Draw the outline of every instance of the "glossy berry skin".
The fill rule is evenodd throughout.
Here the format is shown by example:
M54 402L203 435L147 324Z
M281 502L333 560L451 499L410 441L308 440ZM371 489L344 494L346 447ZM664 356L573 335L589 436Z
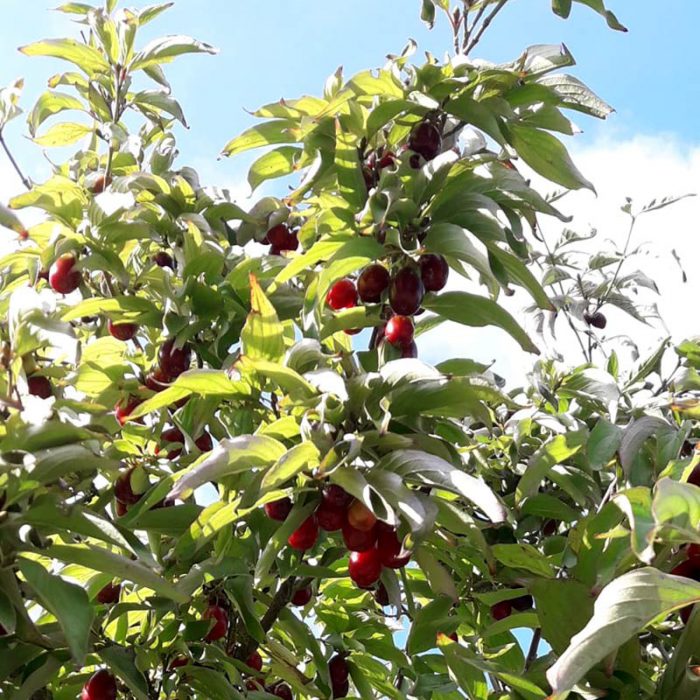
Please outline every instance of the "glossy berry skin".
M270 694L283 700L293 700L293 696L291 688L285 683L281 683L271 688L268 688L266 692Z
M106 188L112 181L112 177L106 177L105 174L99 174L92 185L89 189L94 194L100 194L104 192Z
M120 585L110 582L103 587L97 594L96 599L98 603L107 605L117 603L119 600L121 589Z
M401 556L402 544L398 537L396 529L385 527L378 528L379 532L377 540L377 547L382 565L394 569L399 569L406 565L410 559L410 554L406 553Z
M342 534L345 545L351 552L362 552L371 549L375 546L377 539L377 532L375 528L365 531L354 528L347 520L343 523L342 530Z
M154 263L160 267L167 267L174 270L175 266L174 260L170 254L165 251L160 251L154 255L153 258Z
M374 597L377 604L383 607L389 605L389 598L387 590L383 583L380 582L374 594Z
M161 442L166 443L175 443L184 444L184 435L177 427L173 427L165 430L161 435ZM182 446L168 451L167 455L168 459L175 459L182 453Z
M392 310L398 315L406 316L410 316L416 313L420 307L424 294L424 289L422 281L416 271L410 267L405 267L398 271L391 281L389 292L389 299Z
M534 603L531 595L527 594L510 600L511 607L515 610L519 612L524 612L533 608Z
M89 679L82 689L81 700L116 700L117 694L117 686L115 677L106 669L100 669Z
M442 290L445 286L447 282L449 274L449 267L447 261L442 255L436 254L427 254L421 256L418 261L421 273L421 277L425 290L434 292Z
M365 268L359 276L357 284L357 290L360 300L366 303L377 303L381 301L381 296L388 287L390 282L390 273L382 264L374 263Z
M432 123L427 121L423 121L414 128L410 135L408 145L409 149L422 156L425 160L429 161L435 158L440 152L442 144L441 134L438 128Z
M700 558L700 544L693 543L688 545L686 551L686 555L688 559L696 559Z
M62 294L69 294L79 287L81 279L81 273L75 266L77 261L74 255L66 253L58 257L49 270L49 283L53 290Z
M205 431L195 440L195 444L198 449L202 452L207 452L213 450L213 443L211 435Z
M355 284L352 280L345 278L334 283L328 292L326 298L326 302L329 307L336 311L343 309L351 308L357 305L358 297L358 293Z
M115 504L114 509L117 517L123 517L128 511L128 505L118 500L115 500Z
M584 319L588 325L592 326L599 329L605 329L607 325L607 318L600 312L599 311L592 313L584 312Z
M298 607L302 607L308 604L311 600L313 596L313 592L310 585L303 588L299 589L294 593L291 601L293 605Z
M418 356L418 349L416 343L413 341L406 345L401 348L401 359L416 359Z
M142 400L137 397L130 396L125 401L119 402L115 408L115 416L120 425L122 426L126 423L128 418L138 405L142 404ZM142 422L141 418L138 422Z
M315 545L318 538L319 530L315 517L312 515L303 522L288 538L288 544L298 551L305 551L310 549Z
M116 339L123 341L131 340L136 334L138 330L138 325L131 323L115 323L110 320L108 322L108 331L110 335Z
M159 367L155 367L146 377L144 383L146 387L155 392L159 392L164 390L170 382L170 378L162 372L162 371Z
M414 325L412 319L407 316L396 315L389 319L385 327L384 336L388 342L395 346L402 347L409 345L413 341L414 331Z
M29 394L44 399L50 398L53 394L51 384L48 378L44 376L35 375L30 377L27 379L28 391Z
M251 653L247 658L245 662L247 666L256 672L261 672L263 665L263 660L259 652L256 650Z
M693 471L688 478L687 483L700 487L700 465L695 467Z
M376 583L380 576L381 572L382 566L378 550L373 548L362 552L352 552L350 555L348 569L350 577L357 585L363 588L369 587Z
M334 700L340 698L344 698L348 696L349 690L349 680L346 679L343 683L339 684L332 684L332 696Z
M331 484L323 489L323 500L338 509L346 509L353 500L353 497L349 494L341 487L335 484Z
M285 250L289 240L289 237L292 235L290 230L286 224L282 223L275 226L268 231L265 238L270 245L280 250Z
M368 531L372 529L378 521L373 514L362 502L355 500L347 511L347 521L352 528L363 531Z
M281 499L280 499L264 504L264 510L266 514L270 519L282 522L287 518L292 509L293 505L292 500L286 497Z
M348 681L349 673L348 665L344 657L340 655L335 655L329 662L329 674L333 686L345 684Z
M184 372L189 368L191 361L191 350L188 345L178 348L175 347L175 338L170 338L164 342L159 351L158 361L162 373L170 379L174 379Z
M216 605L212 605L205 610L203 614L203 620L214 620L214 625L207 633L204 639L208 642L216 641L226 636L228 629L229 620L227 612L222 608Z
M191 661L185 656L178 656L173 658L168 667L169 670L174 670L181 667L188 665Z
M344 508L338 508L328 501L323 500L315 512L315 515L319 526L324 530L330 532L336 531L341 529L345 520L346 513Z
M490 610L492 618L497 621L507 618L511 615L512 611L511 601L505 600L492 605Z

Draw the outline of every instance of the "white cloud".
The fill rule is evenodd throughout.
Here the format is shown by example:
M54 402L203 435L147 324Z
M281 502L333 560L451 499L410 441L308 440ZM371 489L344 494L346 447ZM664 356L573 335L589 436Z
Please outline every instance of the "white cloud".
M611 239L621 248L627 234L629 219L619 210L627 197L633 198L636 209L656 198L691 193L700 187L700 148L686 145L669 136L660 135L618 140L600 140L589 146L571 148L574 160L586 177L595 184L598 196L586 191L572 193L558 203L562 212L575 216L569 227L585 233L591 226L601 232L594 245L601 246L603 239ZM693 197L639 219L633 239L636 245L649 243L650 256L639 259L631 270L641 268L658 284L661 294L656 300L662 317L675 342L698 332L698 325L693 320L693 301L700 293L700 278L696 261L700 252L700 197ZM496 360L494 370L514 382L520 383L533 361L504 332L495 329L467 328L447 323L419 340L420 357L432 362L455 356L469 357L483 361ZM657 343L664 329L645 327L618 311L606 309L609 320L607 333L628 333L639 343L642 353ZM573 363L581 363L582 357L574 338L563 336L556 349ZM500 299L522 324L525 320L522 310L529 298L519 291L515 297ZM544 221L546 235L552 241L564 227L555 220ZM673 249L679 254L688 276L688 282L683 284L680 271L669 252ZM542 193L556 188L540 179L537 186Z

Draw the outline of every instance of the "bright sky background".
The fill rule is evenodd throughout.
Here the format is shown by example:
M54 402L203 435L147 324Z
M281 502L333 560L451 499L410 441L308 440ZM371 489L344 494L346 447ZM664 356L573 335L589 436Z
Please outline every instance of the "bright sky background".
M700 190L700 152L697 125L700 91L696 73L700 2L677 0L660 9L657 0L608 0L608 4L631 30L627 35L611 31L597 14L578 6L567 23L551 15L549 0L515 0L494 25L474 55L496 61L515 59L528 44L565 42L579 63L571 70L618 110L606 123L572 115L584 132L569 144L580 168L598 189L598 200L587 192L565 200L562 209L576 215L574 226L584 231L591 223L617 241L625 234L618 208L626 194L643 203L654 197ZM418 41L420 49L441 55L451 44L444 22L431 33L418 19L419 0L268 0L262 3L239 0L177 0L175 7L152 24L144 40L155 34L188 33L221 49L219 56L184 57L166 69L191 126L178 134L182 162L197 167L205 183L226 186L241 197L247 196L245 173L252 156L216 161L218 153L227 140L254 122L246 111L282 97L321 93L325 78L342 64L346 75L382 64L387 53L398 53L410 36ZM662 287L662 312L675 339L697 333L698 324L688 320L688 302L700 292L697 270L700 197L649 217L639 228L638 239L654 242L660 251L675 246L688 263L689 283L681 287L677 270L664 258L646 268ZM73 29L66 16L47 10L59 0L3 0L3 21L0 25L0 85L20 76L26 77L25 109L46 86L46 77L68 65L46 59L28 59L13 48L40 38L66 35ZM432 362L455 354L482 360L497 359L495 370L519 382L530 361L498 330L442 328L419 341L421 357ZM20 120L8 127L6 135L24 168L38 180L47 172L38 149L22 136ZM18 184L0 153L0 201L5 201ZM614 329L636 332L638 328L610 313ZM508 302L516 313L528 298L520 294ZM647 333L649 344L659 334Z

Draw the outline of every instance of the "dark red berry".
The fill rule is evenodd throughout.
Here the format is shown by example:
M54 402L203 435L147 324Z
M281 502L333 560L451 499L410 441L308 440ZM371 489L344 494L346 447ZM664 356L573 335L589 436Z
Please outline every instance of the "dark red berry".
M380 582L374 594L375 601L381 606L385 606L389 605L389 598L387 590L383 583Z
M250 668L259 673L262 669L263 665L263 660L259 652L256 650L251 653L247 658L245 664Z
M195 440L195 444L198 449L202 452L207 452L213 450L213 443L211 435L205 431Z
M106 669L100 669L94 673L83 687L81 695L81 700L116 700L117 694L117 687L116 680L113 674Z
M424 289L422 281L416 271L410 267L405 267L398 271L391 281L389 295L390 304L394 312L399 315L410 316L414 314L420 308L424 293Z
M700 558L700 544L693 543L688 545L686 551L686 555L688 559L696 559Z
M398 538L396 529L383 527L379 529L377 541L377 547L382 565L394 569L399 569L406 565L410 559L410 553L405 552L401 555L402 547L401 541Z
M267 692L283 700L293 700L293 696L291 688L285 683L281 683L268 690Z
M687 483L700 487L700 465L695 467L693 471L688 478Z
M153 262L160 267L167 267L174 270L175 266L174 260L170 254L164 251L160 251L153 256Z
M136 471L137 467L133 467L121 473L115 482L114 489L114 493L115 497L118 501L127 505L132 505L138 502L143 494L147 489L148 482L146 476L142 479L134 479L134 475ZM135 489L134 485L135 481L139 484Z
M357 284L357 291L360 299L366 303L376 303L381 301L381 296L388 287L390 282L390 275L387 269L381 264L375 263L365 268L359 276Z
M607 324L607 318L600 312L597 311L593 313L587 312L586 311L583 315L584 320L587 324L599 329L604 329Z
M118 500L115 500L115 506L114 506L117 517L123 517L128 511L128 504L122 502Z
M332 309L337 311L342 309L351 308L357 305L358 295L356 287L352 280L345 278L334 283L328 292L326 298L327 305Z
M273 520L280 521L285 521L292 509L293 505L291 499L286 497L264 504L264 510L267 516Z
M344 508L338 508L328 501L322 500L315 513L318 524L324 531L332 532L341 529L345 520L346 512Z
M310 516L289 536L288 543L291 547L299 551L305 551L312 548L315 544L317 540L319 531L317 522L314 516Z
M534 603L531 595L527 594L510 600L511 605L513 609L519 612L524 612L528 610L532 609Z
M333 686L345 684L348 680L349 674L349 668L345 657L340 655L335 655L329 662L329 673L331 682Z
M353 527L346 519L342 526L342 534L345 545L351 551L360 552L370 550L375 546L377 539L377 531L375 527L369 530L361 530Z
M512 611L511 601L505 600L497 603L491 606L491 615L496 621L501 620L506 618L511 615Z
M401 347L408 345L413 341L414 329L414 325L412 319L407 316L396 315L389 319L384 330L384 335L387 341L396 346Z
M294 606L302 607L306 605L311 601L313 594L312 588L310 585L303 588L299 589L293 594L291 602Z
M413 340L412 342L406 345L401 348L401 359L414 359L418 357L418 349L416 344Z
M191 359L191 349L187 344L182 347L175 347L175 338L170 338L164 342L159 351L159 366L163 374L170 379L174 379L184 372L190 367Z
M169 670L172 670L188 665L190 662L189 658L183 655L173 658L168 667Z
M49 284L55 291L64 294L69 294L79 287L81 279L81 274L76 265L77 260L74 255L66 253L58 257L49 270Z
M297 250L299 244L298 235L298 231L295 230L290 232L285 245L281 250L293 251Z
M185 439L183 434L177 427L173 427L165 430L161 435L161 442L166 443L178 443L183 446ZM182 446L168 451L167 455L168 459L175 459L182 453Z
M365 551L357 552L351 552L349 559L348 571L351 578L358 586L365 588L374 585L380 577L382 566L378 550L373 548Z
M428 121L423 121L414 128L409 138L408 145L409 149L422 156L425 160L429 161L435 158L440 152L442 144L442 140L440 130L432 123Z
M103 174L99 174L94 181L91 187L89 188L92 193L96 194L100 194L104 192L106 188L112 182L112 178Z
M344 698L348 695L349 691L349 681L347 678L343 683L339 684L333 684L332 687L333 699Z
M164 390L170 382L170 378L158 367L155 367L146 377L144 382L146 387L155 392L159 392Z
M130 396L119 402L115 407L115 416L119 423L119 424L123 426L132 412L142 403L142 399L132 396ZM140 418L138 422L143 422Z
M558 527L558 522L554 519L549 519L545 521L542 527L542 532L544 536L548 537L552 536L557 533Z
M29 394L44 399L48 399L53 395L51 383L47 377L38 375L27 377L28 392Z
M208 642L216 641L226 636L228 629L228 625L229 621L227 612L222 608L217 605L212 605L203 612L203 620L213 620L214 624L207 633L204 639Z
M341 487L335 484L331 484L324 488L323 493L323 499L338 509L346 509L353 500L353 497Z
M418 261L421 273L421 279L426 291L430 291L434 292L439 291L445 287L449 273L449 267L446 260L442 255L434 254L427 254L421 256Z
M135 336L139 325L131 323L115 323L110 320L108 322L108 331L111 336L119 340L124 341L130 340Z
M113 604L118 602L120 597L121 587L120 585L110 582L103 587L97 594L96 599L100 604Z
M270 245L280 250L285 250L291 233L287 225L283 223L275 226L267 231L266 238Z

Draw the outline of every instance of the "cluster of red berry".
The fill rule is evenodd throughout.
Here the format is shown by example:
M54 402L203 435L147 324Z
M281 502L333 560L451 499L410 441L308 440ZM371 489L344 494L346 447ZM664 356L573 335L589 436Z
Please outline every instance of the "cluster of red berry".
M447 282L449 271L448 263L442 255L434 254L424 254L419 257L417 266L413 264L406 265L398 269L392 277L386 267L379 263L374 263L365 268L360 274L356 284L351 278L344 278L335 282L327 293L326 304L335 311L356 307L359 302L367 304L381 303L386 297L389 306L383 310L388 320L376 330L374 337L374 346L379 347L384 340L401 351L401 357L417 357L417 350L414 338L414 327L413 316L420 312L421 304L426 291L436 292L444 288ZM349 330L345 333L355 334L358 330Z
M279 255L284 251L296 251L299 245L298 231L290 229L286 223L281 223L271 228L261 242L261 243L270 245L269 254L274 255Z

